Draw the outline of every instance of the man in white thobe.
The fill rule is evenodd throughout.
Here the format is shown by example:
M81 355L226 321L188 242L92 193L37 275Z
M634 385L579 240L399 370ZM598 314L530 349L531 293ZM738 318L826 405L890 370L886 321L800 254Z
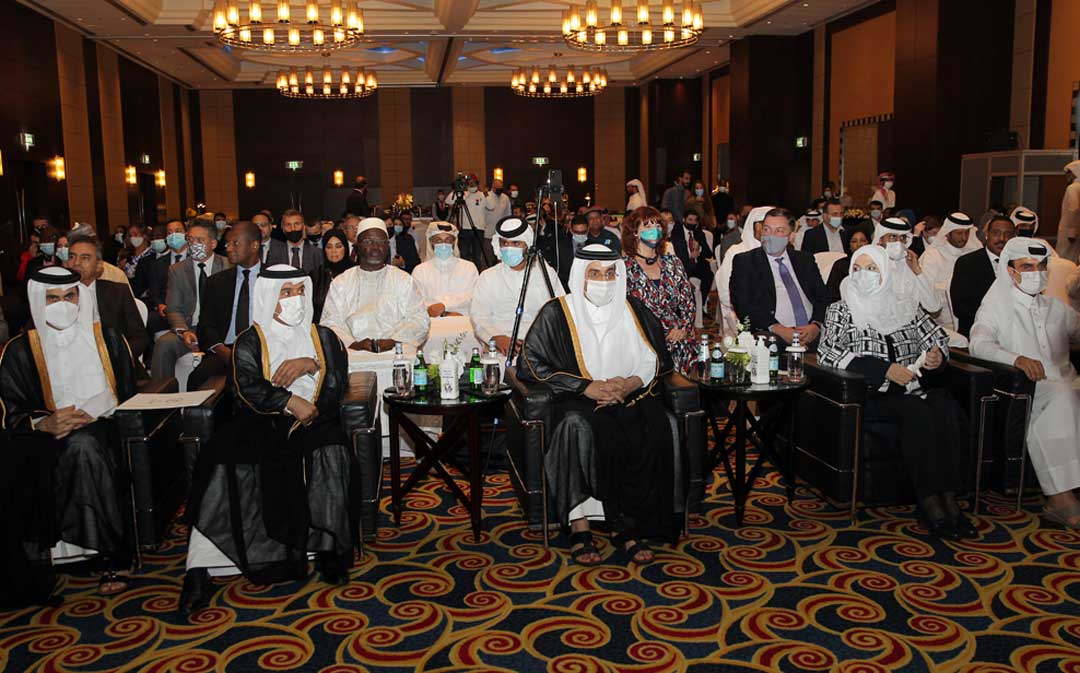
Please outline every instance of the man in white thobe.
M412 276L432 318L464 315L468 310L478 278L477 269L472 262L460 259L457 246L457 228L448 222L431 222L426 231L428 247L432 252L431 258L414 269Z
M714 282L718 297L717 314L717 319L721 326L721 335L735 335L738 330L738 319L733 308L730 292L730 282L735 256L741 253L750 251L760 247L761 229L765 215L774 206L759 206L751 210L747 215L743 225L741 242L730 247L725 255L715 275Z
M1043 292L1047 283L1047 263L1051 250L1044 242L1026 237L1015 237L1006 244L997 267L997 278L983 300L971 331L971 352L978 357L1017 367L1036 383L1027 433L1028 451L1042 490L1047 497L1044 516L1070 528L1080 530L1080 503L1072 490L1080 487L1080 379L1070 361L1070 345L1080 343L1080 314L1061 302L1047 297Z
M429 326L429 319L425 304L410 275L402 270L387 264L388 238L385 222L378 218L366 218L360 222L357 238L358 266L348 269L333 280L327 294L320 323L334 330L349 350L353 360L359 354L376 354L393 350L396 342L415 348L420 346L426 338Z
M890 172L883 172L878 175L879 182L879 186L875 189L870 198L871 202L876 201L880 201L883 207L887 209L895 209L896 199L896 195L892 188L895 182L895 175Z
M494 251L501 262L481 273L477 282L469 312L476 338L483 344L495 338L496 347L504 356L509 354L517 304L524 279L528 249L534 242L534 232L522 218L508 217L498 223L493 241ZM516 346L521 344L540 308L552 297L543 278L546 271L555 297L563 296L565 292L555 271L538 254L534 259L522 312Z
M976 234L974 222L965 213L955 212L948 216L933 241L919 259L919 263L928 280L933 284L941 300L942 309L935 318L937 322L948 330L955 330L957 326L953 315L949 293L955 264L960 257L983 247ZM961 344L954 342L950 332L950 344L956 346Z
M1064 254L1072 239L1080 235L1080 161L1073 161L1066 165L1065 174L1069 182L1064 192L1061 210L1061 216L1057 232L1056 247L1059 254Z

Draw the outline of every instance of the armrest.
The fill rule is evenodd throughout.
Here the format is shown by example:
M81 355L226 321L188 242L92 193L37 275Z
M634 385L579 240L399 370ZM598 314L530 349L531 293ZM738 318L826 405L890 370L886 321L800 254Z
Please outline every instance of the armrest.
M950 361L973 365L990 371L993 376L993 385L995 389L1014 395L1023 395L1034 396L1035 384L1022 371L1015 367L979 358L972 356L967 349L950 348Z
M374 372L360 371L349 374L349 385L340 405L340 414L342 423L347 435L351 437L353 432L368 429L374 426L378 408L377 387L377 377Z
M866 398L867 388L865 380L862 375L845 370L819 365L815 356L808 356L804 365L805 372L810 381L810 390L839 404L856 404L863 403Z
M218 409L220 402L228 397L224 394L226 386L226 375L218 375L208 379L199 387L199 391L210 390L214 392L200 405L182 409L181 414L183 418L182 439L198 439L201 443L210 441L216 421L221 422Z
M673 372L663 379L662 384L666 403L673 413L680 417L701 409L698 386L693 382L677 372Z
M554 408L555 396L551 388L544 383L534 382L526 382L516 377L516 368L508 367L505 373L505 379L512 389L512 399L522 416L521 421L540 421L547 422Z
M986 368L969 363L950 359L943 375L948 387L961 402L968 402L970 395L972 401L977 402L979 398L986 397L993 394L994 376L992 372Z

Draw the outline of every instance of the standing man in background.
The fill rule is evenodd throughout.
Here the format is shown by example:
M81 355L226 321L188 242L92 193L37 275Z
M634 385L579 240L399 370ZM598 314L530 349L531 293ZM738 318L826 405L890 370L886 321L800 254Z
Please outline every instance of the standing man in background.
M1061 216L1057 233L1056 244L1056 249L1059 255L1064 255L1072 240L1080 234L1080 161L1074 161L1066 165L1065 172L1068 182L1063 198L1061 210Z
M662 197L661 210L670 210L676 223L682 223L687 199L689 194L688 190L692 180L690 172L686 170L683 170L676 176L674 184L665 191Z
M466 192L461 193L464 210L455 223L460 231L459 238L459 247L462 258L474 262L479 270L488 267L489 254L484 248L486 224L485 196L478 191L478 179L473 173L466 177ZM452 207L455 202L458 193L453 191L445 198L445 203ZM452 210L449 217L455 217Z
M346 200L345 210L343 216L350 214L355 215L361 218L365 218L371 216L371 207L368 203L367 198L367 182L365 176L356 176L355 183L353 191Z
M492 184L492 191L485 193L485 258L492 254L492 238L495 234L496 225L502 219L511 215L512 207L512 202L509 196L504 193L503 180L494 180Z

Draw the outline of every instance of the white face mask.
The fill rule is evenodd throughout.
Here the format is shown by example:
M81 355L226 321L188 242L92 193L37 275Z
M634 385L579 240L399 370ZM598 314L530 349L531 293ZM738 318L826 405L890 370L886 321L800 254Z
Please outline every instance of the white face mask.
M510 193L511 198L518 198L519 193L518 190L511 190Z
M834 193L830 190L825 190L823 194L824 197L828 199L828 198L832 198L833 194Z
M933 242L935 237L933 236L923 236L925 245L928 246L932 245Z
M897 241L894 241L886 243L885 247L888 257L894 261L903 259L906 255L906 248L903 243Z
M129 242L133 248L137 248L141 246L144 241L144 237L139 236L129 237Z
M67 301L58 301L45 306L45 317L47 324L55 329L63 331L72 326L75 322L78 316L79 306Z
M279 311L276 317L279 321L289 326L294 326L298 324L303 320L305 307L304 302L304 297L300 295L295 295L290 297L279 300Z
M585 291L586 298L594 305L598 307L604 306L610 303L614 299L615 281L604 281L588 280Z
M881 282L881 276L880 272L867 269L858 269L851 274L852 282L859 293L865 296L873 294L878 288Z
M468 188L468 192L470 193L474 193L477 192L478 188L475 186L469 186Z
M695 188L694 191L695 195L699 197L703 196L704 192L704 188Z
M1048 280L1048 271L1031 271L1029 272L1020 272L1021 279L1017 286L1024 293L1033 296L1039 294L1046 288Z
M871 220L879 221L882 217L883 211L876 209L870 211Z
M728 219L727 222L727 227L729 230L734 229L737 225L737 220L735 219Z
M724 186L720 186L719 188L719 192L722 193L728 193L728 188Z

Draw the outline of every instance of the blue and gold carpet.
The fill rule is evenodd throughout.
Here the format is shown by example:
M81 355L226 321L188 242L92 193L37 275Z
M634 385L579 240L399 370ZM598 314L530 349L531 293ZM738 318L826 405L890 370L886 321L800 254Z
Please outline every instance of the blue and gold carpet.
M411 495L399 530L384 515L378 541L354 568L350 586L329 587L312 578L305 584L258 587L241 580L220 583L211 607L190 623L174 614L184 569L185 531L177 525L171 544L151 555L127 592L109 599L98 597L93 577L62 576L62 607L0 613L0 670L44 673L130 671L191 673L272 670L353 673L365 671L615 673L758 671L962 671L966 673L1080 671L1080 535L1043 524L1031 511L1014 513L1003 500L985 499L980 540L961 544L932 542L920 534L907 507L866 511L857 527L805 488L790 505L772 472L751 496L743 529L732 528L730 495L718 472L702 519L693 523L691 538L658 552L658 562L641 570L614 565L585 570L570 563L562 537L545 550L537 534L526 532L506 475L489 476L485 492L483 540L473 543L466 512L438 482L427 481Z

